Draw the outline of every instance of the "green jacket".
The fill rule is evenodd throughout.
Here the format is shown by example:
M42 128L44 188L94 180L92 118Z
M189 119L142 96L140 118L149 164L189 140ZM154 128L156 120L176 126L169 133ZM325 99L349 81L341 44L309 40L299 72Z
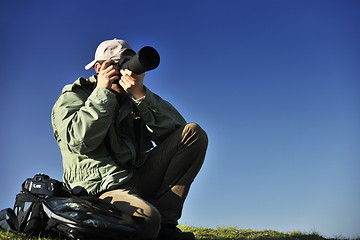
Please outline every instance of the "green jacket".
M104 88L96 88L96 76L92 76L88 79L80 78L72 84L64 87L52 110L52 123L54 134L62 155L64 172L63 180L69 187L82 186L91 194L97 194L107 190L115 188L128 181L136 171L136 167L140 166L146 159L147 153L153 146L153 142L158 144L179 126L186 123L184 119L174 107L146 88L146 96L144 100L135 103L129 95L121 95ZM138 113L140 113L141 119L134 120Z

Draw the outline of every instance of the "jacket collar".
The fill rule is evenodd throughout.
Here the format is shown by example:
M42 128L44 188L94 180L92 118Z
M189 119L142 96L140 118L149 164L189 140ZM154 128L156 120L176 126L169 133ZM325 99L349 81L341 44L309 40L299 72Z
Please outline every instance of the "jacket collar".
M89 84L94 85L92 84L96 84L97 80L97 75L93 75L91 76L87 79L86 79L82 77L79 78L71 85L76 86L83 86Z

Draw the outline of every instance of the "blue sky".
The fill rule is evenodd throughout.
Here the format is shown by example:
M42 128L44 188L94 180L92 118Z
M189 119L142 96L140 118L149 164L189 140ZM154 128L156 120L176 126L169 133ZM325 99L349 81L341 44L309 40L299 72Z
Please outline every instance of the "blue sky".
M12 206L22 181L39 171L61 180L62 170L61 157L52 133L50 118L51 109L63 86L82 76L87 77L94 72L84 70L84 66L93 59L95 49L101 41L114 38L125 39L137 50L146 45L155 47L161 55L161 63L157 69L146 74L145 83L150 89L172 103L189 122L198 122L209 134L209 147L204 166L194 183L185 206L181 223L202 227L234 226L244 229L290 231L315 231L327 237L339 236L350 237L360 236L360 145L360 82L360 1L342 0L296 0L153 1L53 1L38 0L34 1L2 1L0 20L1 79L0 84L1 121L0 127L1 193L0 209Z

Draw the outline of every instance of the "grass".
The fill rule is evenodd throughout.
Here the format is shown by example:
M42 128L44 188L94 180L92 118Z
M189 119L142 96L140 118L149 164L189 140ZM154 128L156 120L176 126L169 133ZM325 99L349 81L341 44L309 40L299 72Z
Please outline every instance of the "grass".
M249 229L244 230L231 227L211 229L212 228L193 227L184 225L180 225L180 229L184 231L190 231L194 233L197 240L350 240L348 239L339 237L333 238L325 238L316 233L312 233L290 232L285 233L271 230L256 231ZM0 232L0 239L3 240L52 240L48 238L33 237L18 233L14 233ZM360 236L359 238L353 239L354 240L360 240Z
M197 240L259 240L347 240L344 238L339 237L337 238L325 238L316 233L289 232L285 233L271 230L256 231L249 229L244 230L232 227L223 228L219 227L215 229L197 227L185 226L180 226L182 231L190 231L194 233ZM355 240L360 240L360 238L356 238Z

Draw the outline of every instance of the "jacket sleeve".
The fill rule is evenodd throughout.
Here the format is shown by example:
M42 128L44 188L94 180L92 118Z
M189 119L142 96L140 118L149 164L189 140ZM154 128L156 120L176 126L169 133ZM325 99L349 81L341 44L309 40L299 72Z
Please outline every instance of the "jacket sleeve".
M146 89L146 96L144 100L137 104L139 110L150 134L153 141L159 143L163 140L172 132L177 128L182 125L186 124L185 120L179 112L169 103L148 89Z
M100 145L104 139L111 124L116 104L116 99L114 93L104 88L96 88L90 93L92 94L82 92L81 88L77 88L72 91L63 91L53 108L52 113L52 121L55 137L58 142L64 140L70 151L82 154L92 151Z

